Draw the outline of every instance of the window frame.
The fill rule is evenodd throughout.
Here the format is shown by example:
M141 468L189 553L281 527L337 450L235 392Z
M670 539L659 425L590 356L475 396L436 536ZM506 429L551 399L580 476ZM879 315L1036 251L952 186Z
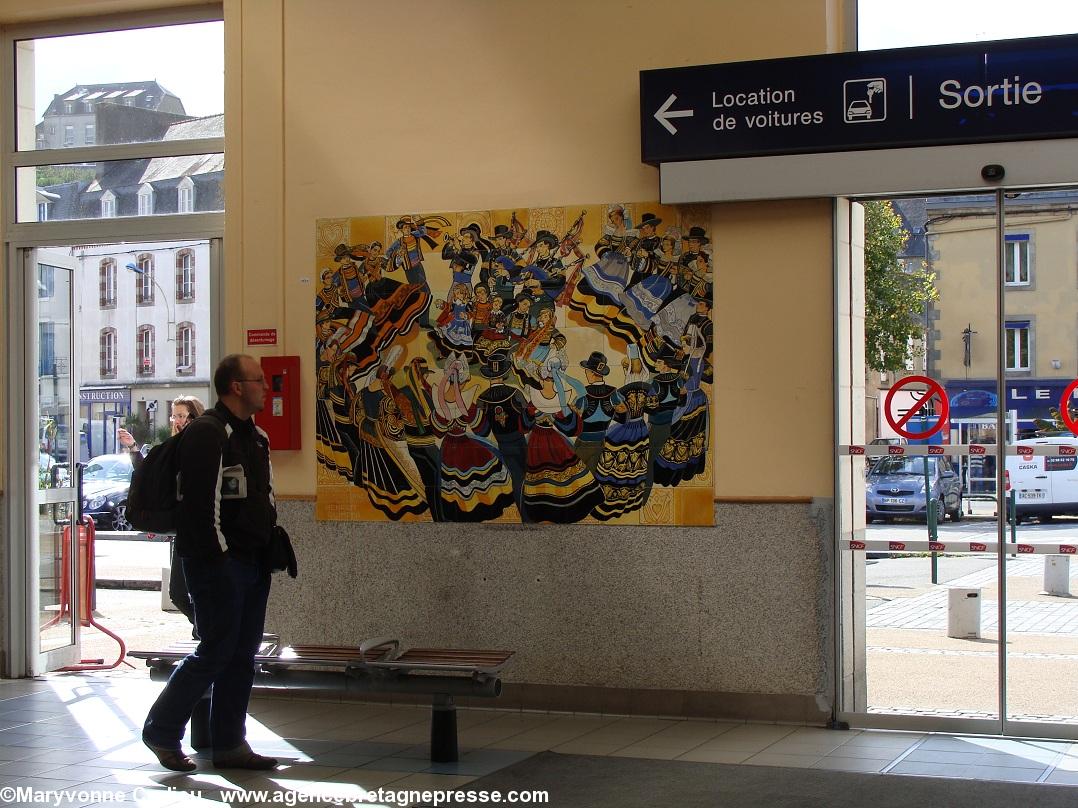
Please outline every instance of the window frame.
M137 327L136 332L136 348L135 355L136 361L135 374L136 378L155 377L155 366L156 362L155 351L156 346L155 335L155 327L151 324L144 324Z
M117 286L118 282L116 260L110 257L102 259L99 263L99 309L116 309L118 292Z
M193 181L188 175L182 178L177 187L177 212L181 214L190 213L194 213L195 199L195 186Z
M33 61L17 43L28 40L206 22L223 23L223 8L219 2L9 25L0 29L0 43L12 67L0 80L0 141L5 145L0 153L0 230L6 242L6 317L8 338L6 367L13 378L25 379L30 375L25 358L33 353L33 324L26 322L26 303L35 279L31 272L14 269L28 266L34 248L148 242L209 241L207 276L209 323L202 350L210 367L224 352L223 246L225 214L219 211L172 216L97 218L39 221L34 216L19 222L20 204L30 212L34 210L24 198L28 183L20 184L18 170L62 164L162 158L225 153L225 137L188 140L40 149L31 133L20 145L19 134L26 134L25 118L17 114L16 83ZM10 529L0 543L8 558L0 577L13 602L30 604L37 570L26 538L36 535L38 510L31 505L37 487L29 475L9 475L5 510ZM53 660L45 660L35 645L34 624L25 609L8 609L0 618L2 675L23 676L41 673ZM23 416L31 405L32 393L11 395L14 415L5 426L9 457L24 458L37 453L37 436ZM113 379L120 375L120 335L116 335ZM92 365L86 369L86 382L92 381Z
M1006 354L1004 358L1005 371L1009 373L1016 373L1031 372L1033 364L1033 323L1029 320L1016 320L1009 320L1004 323ZM1024 353L1025 365L1018 364Z
M135 263L140 272L135 273L136 283L136 305L143 306L155 306L155 268L153 255L149 253L142 253L137 256Z
M195 323L188 321L177 324L176 329L176 375L189 376L195 375L196 363Z
M1009 289L1016 289L1033 288L1033 261L1032 240L1030 234L1005 234L1004 247L1005 262L1004 267L1004 286Z
M105 191L102 195L100 201L101 208L100 213L100 219L113 219L117 217L117 200L115 195L111 189Z
M176 302L191 302L195 301L196 277L196 266L194 249L189 248L182 248L176 252Z
M154 215L154 204L155 194L153 186L148 183L144 183L139 189L137 197L138 201L138 216L147 216Z
M115 379L117 375L117 332L116 328L109 326L99 330L99 374L101 379Z

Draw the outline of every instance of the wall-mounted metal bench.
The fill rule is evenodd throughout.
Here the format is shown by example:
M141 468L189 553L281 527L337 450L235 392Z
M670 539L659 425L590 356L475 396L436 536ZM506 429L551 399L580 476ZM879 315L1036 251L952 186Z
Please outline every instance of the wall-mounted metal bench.
M514 655L513 651L415 648L401 651L398 640L385 638L367 640L358 646L280 645L276 636L266 635L255 659L256 670L255 687L274 689L332 689L348 693L387 692L432 695L431 742L430 759L435 762L457 762L458 752L455 696L498 697L501 691L500 671ZM154 681L167 679L175 665L197 647L196 641L181 641L159 651L129 651L128 656L145 660ZM191 743L197 750L210 746L209 723L209 700L205 697L196 709L191 721Z

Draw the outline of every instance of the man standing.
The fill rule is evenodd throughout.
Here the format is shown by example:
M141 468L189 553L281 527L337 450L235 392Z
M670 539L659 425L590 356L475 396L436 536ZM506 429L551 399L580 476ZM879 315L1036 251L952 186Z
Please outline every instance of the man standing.
M225 357L214 372L214 384L218 399L214 408L188 426L179 449L179 487L183 502L178 515L176 554L180 558L194 608L199 644L177 667L146 717L142 738L164 767L176 771L193 771L197 766L180 748L184 728L206 690L211 688L210 719L213 764L217 768L274 769L278 761L253 752L245 739L245 719L253 681L254 659L262 639L270 582L267 552L276 520L267 437L251 418L263 409L268 388L259 363L251 356L235 354Z
M528 414L528 405L521 391L504 380L513 366L505 351L493 351L480 370L481 374L490 381L490 386L477 399L476 406L481 416L479 423L474 429L475 434L482 436L493 435L512 480L514 499L523 522L528 520L520 498L526 470L527 443L526 434L531 429L531 420Z

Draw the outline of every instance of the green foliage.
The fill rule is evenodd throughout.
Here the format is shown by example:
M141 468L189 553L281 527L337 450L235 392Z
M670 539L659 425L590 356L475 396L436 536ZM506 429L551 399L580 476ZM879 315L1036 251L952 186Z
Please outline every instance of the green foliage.
M42 187L77 181L91 181L95 175L95 170L94 166L72 165L52 165L50 166L37 166L36 171L36 187Z
M908 360L912 359L911 340L923 339L924 325L923 316L928 303L938 300L938 292L934 286L935 276L924 268L910 269L905 267L899 256L906 243L907 235L890 201L877 200L863 203L865 214L865 293L866 297L865 344L867 368L877 371L900 371L906 368Z
M1055 407L1049 407L1050 419L1034 418L1034 424L1039 435L1058 435L1069 436L1072 434L1069 427L1064 423L1059 408ZM1078 408L1071 406L1069 409L1069 415L1072 422L1078 422Z

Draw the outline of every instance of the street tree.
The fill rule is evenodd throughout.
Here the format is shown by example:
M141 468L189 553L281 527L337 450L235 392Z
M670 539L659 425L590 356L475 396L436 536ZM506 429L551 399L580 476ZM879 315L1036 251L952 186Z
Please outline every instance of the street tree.
M929 303L938 300L934 274L927 271L924 265L910 268L900 257L908 237L900 218L889 200L876 200L863 203L865 219L865 330L866 364L869 369L877 371L902 371L915 356L924 354L924 314Z

